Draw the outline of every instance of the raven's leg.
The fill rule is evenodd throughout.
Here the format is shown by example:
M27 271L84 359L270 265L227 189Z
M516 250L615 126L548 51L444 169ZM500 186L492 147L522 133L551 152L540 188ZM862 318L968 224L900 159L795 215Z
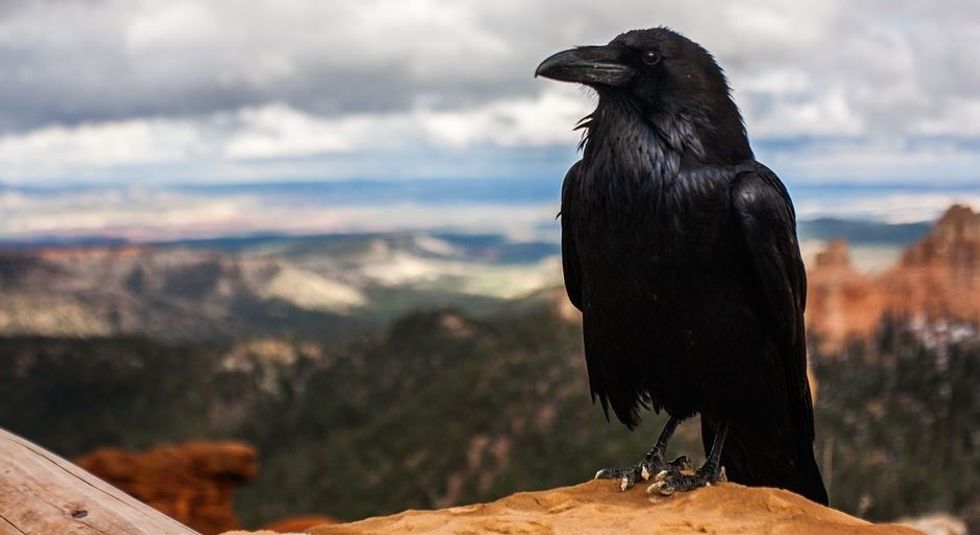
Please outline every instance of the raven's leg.
M686 456L682 456L668 463L665 458L668 443L680 422L678 418L670 417L656 443L646 454L643 460L635 465L623 468L608 468L599 470L593 479L621 479L621 490L626 490L642 479L646 480L651 477L666 474L679 474L681 470L689 467L690 463Z
M656 491L664 495L670 495L677 491L687 491L710 485L719 481L724 481L724 469L720 465L721 452L727 435L729 425L726 421L718 426L710 452L706 461L693 475L688 475L678 472L662 474L658 474L655 482L647 489L648 493Z

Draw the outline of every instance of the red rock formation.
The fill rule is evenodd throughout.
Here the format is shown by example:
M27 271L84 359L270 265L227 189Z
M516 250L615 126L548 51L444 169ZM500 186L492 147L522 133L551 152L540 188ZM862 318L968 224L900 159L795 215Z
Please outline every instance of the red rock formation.
M822 339L838 342L854 336L866 335L872 331L879 321L883 304L882 296L876 291L872 280L854 270L850 262L845 242L838 240L829 244L827 249L817 255L808 275L808 286L807 325L810 330L819 334Z
M931 318L945 318L976 322L980 319L980 213L974 213L969 207L957 205L949 209L937 223L930 234L906 250L897 266L885 273L880 282L882 291L888 296L889 310L912 315L921 315Z
M111 448L103 448L75 460L76 464L169 516L205 534L221 533L239 527L233 508L233 493L236 488L255 477L257 470L257 453L250 445L234 442L191 442L185 444L157 447L145 452L133 453Z
M968 207L957 205L950 208L936 224L930 234L907 248L898 264L876 277L863 276L851 268L845 243L839 241L831 243L825 251L817 255L808 272L809 286L807 325L822 341L833 348L850 338L868 336L886 313L929 320L944 319L980 323L980 215Z

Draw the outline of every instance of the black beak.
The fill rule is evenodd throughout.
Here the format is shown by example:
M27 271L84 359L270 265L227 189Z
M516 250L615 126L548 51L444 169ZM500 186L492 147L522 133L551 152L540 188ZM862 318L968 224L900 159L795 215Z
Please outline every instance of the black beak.
M625 84L634 76L635 72L633 68L620 62L620 49L607 46L586 46L563 51L553 55L540 64L535 72L535 76L541 76L555 80L588 84L599 84L613 86L620 86Z

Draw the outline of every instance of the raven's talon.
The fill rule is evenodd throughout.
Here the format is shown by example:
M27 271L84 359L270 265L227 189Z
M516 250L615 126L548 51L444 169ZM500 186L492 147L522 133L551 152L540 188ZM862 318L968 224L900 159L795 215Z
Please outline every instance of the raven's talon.
M658 474L655 482L647 488L647 493L659 492L662 495L668 496L678 491L690 491L698 488L711 486L716 483L720 482L727 481L723 467L715 470L703 467L692 475L684 474L679 472Z
M614 468L607 468L598 470L595 475L595 479L618 479L622 477L626 472L624 469Z
M679 473L691 465L686 455L666 463L660 456L646 459L633 466L622 468L610 468L602 469L596 472L594 479L620 479L620 488L624 491L632 487L641 480L646 481L652 478L659 480L669 475Z
M620 488L624 491L630 488L639 480L641 476L639 466L624 468L608 468L599 470L595 475L593 479L620 479Z
M675 489L670 485L668 483L665 478L661 478L663 479L658 479L655 483L651 484L646 491L648 495L656 491L660 494L666 496L672 495Z
M679 472L685 470L691 470L693 466L689 458L685 455L681 455L669 463L668 464Z

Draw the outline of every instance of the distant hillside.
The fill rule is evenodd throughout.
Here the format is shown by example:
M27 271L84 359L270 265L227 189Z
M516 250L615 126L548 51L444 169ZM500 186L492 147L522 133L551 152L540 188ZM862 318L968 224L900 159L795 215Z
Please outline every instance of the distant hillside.
M318 334L326 336L377 326L417 308L449 306L480 315L505 308L507 300L561 284L558 241L516 241L497 234L431 233L302 235L258 234L134 244L113 239L52 237L4 244L0 249L0 334L96 336L145 335L168 339L234 338L244 335ZM866 265L888 264L900 248L929 231L926 224L893 225L869 222L823 219L800 223L800 239L809 247L840 236L852 243L872 246L857 256ZM360 191L354 183L334 192L331 184L295 185L325 195L349 195ZM445 184L447 196L459 185ZM374 191L376 185L364 185L365 191Z
M284 247L295 248L326 245L340 247L347 243L363 242L373 238L382 239L397 237L402 239L415 235L425 234L465 247L486 247L495 248L506 245L520 245L520 249L536 251L532 258L540 259L543 254L555 254L558 250L558 233L547 233L551 240L514 244L499 234L487 233L436 232L314 234L296 235L272 232L261 232L205 238L151 241L144 244L164 247L191 248L235 252L245 251L265 247ZM799 239L827 241L842 239L854 244L881 245L905 245L920 238L929 231L930 222L904 223L896 224L876 221L829 218L799 220ZM0 239L0 248L13 249L66 246L122 246L132 243L124 239L99 236L79 236L37 235L29 238L13 239Z
M0 253L0 333L66 336L104 336L138 333L166 339L229 338L245 333L261 334L317 332L326 336L355 326L343 315L344 311L362 304L366 299L357 288L317 275L275 258L246 258L199 251L164 251L142 246L54 248Z
M601 409L590 403L579 326L558 294L543 293L493 315L479 319L451 310L417 312L398 319L384 333L342 347L312 340L259 339L232 343L171 345L144 338L74 339L0 337L0 424L64 455L75 456L104 445L144 449L158 443L204 438L236 438L259 446L259 477L238 494L237 508L247 526L312 512L349 520L413 508L433 508L498 498L519 489L545 488L585 481L600 467L636 461L656 437L664 418L649 413L637 432L604 420ZM846 347L840 355L811 351L816 384L817 448L835 507L880 520L939 510L969 512L980 494L980 454L961 439L971 434L980 410L977 392L980 352L976 338L946 340L893 323L879 330L872 343ZM696 420L680 428L670 453L697 456L701 448Z
M73 457L103 444L142 449L154 444L206 437L243 439L260 446L259 478L239 494L240 515L253 524L315 511L350 519L412 507L433 507L504 495L516 488L563 484L588 478L599 466L634 460L646 450L663 420L651 414L641 434L604 420L600 409L590 404L578 325L556 317L552 297L542 296L526 306L481 321L449 310L414 313L399 320L382 336L342 349L310 342L257 341L232 345L170 346L146 339L91 339L0 338L0 383L17 386L0 390L0 425ZM675 444L698 448L695 426L685 426Z
M86 336L145 335L168 339L229 338L270 334L319 334L326 336L385 321L419 307L454 306L480 314L499 309L507 299L559 283L558 245L535 242L513 242L498 235L406 234L374 235L301 236L297 237L266 236L145 244L26 245L0 249L0 333Z
M929 222L894 224L869 221L851 220L827 218L799 221L798 232L800 241L812 240L829 241L841 239L853 244L874 245L896 245L903 246L921 238L929 232L931 226Z

